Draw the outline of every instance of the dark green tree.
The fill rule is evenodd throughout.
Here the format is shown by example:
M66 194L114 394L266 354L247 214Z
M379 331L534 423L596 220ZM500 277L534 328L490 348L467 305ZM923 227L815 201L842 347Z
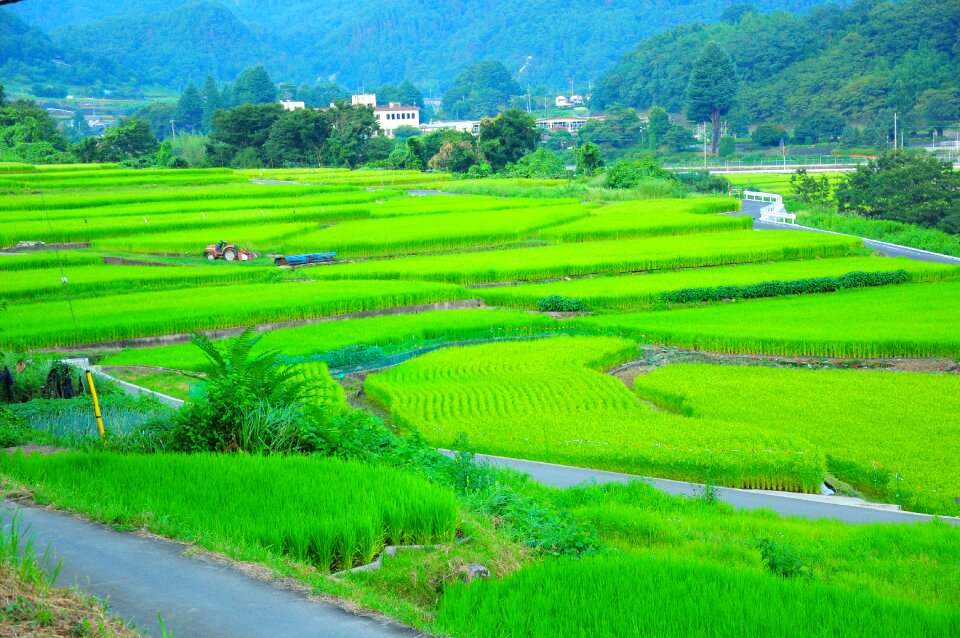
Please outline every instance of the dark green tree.
M847 173L837 186L835 195L840 212L857 214L871 218L878 218L939 228L948 232L956 232L955 224L960 218L960 173L953 170L952 163L939 160L924 153L909 153L902 150L892 150L882 153L877 159L858 167L855 172Z
M174 114L173 118L179 127L181 131L188 131L192 133L197 133L201 130L204 107L204 101L199 91L191 80L179 99Z
M807 114L798 121L793 137L795 144L813 144L838 140L846 126L846 120L838 115L830 112L818 109Z
M608 188L615 188L622 189L635 187L645 180L654 179L676 181L674 175L661 167L657 161L650 157L644 157L637 159L621 159L608 168L606 175L605 183Z
M233 87L233 99L236 104L269 104L277 101L277 88L262 65L257 65L244 70L238 77Z
M627 149L634 149L640 146L645 146L648 140L647 128L635 109L623 107L619 105L609 107L603 120L590 120L581 129L578 134L578 142L582 144L586 142L595 142L605 153L620 154Z
M735 102L738 86L738 81L733 63L726 51L718 44L711 41L701 51L700 55L694 65L686 91L687 120L695 122L710 120L712 127L712 140L711 147L713 155L717 153L720 134L720 118L732 108Z
M428 161L431 169L463 174L468 172L472 167L478 166L483 160L472 141L460 140L458 141L445 141L434 156Z
M960 124L960 89L930 89L923 92L919 97L916 110L926 124L936 130L937 135L942 136L945 126Z
M1 81L0 84L0 107L4 106L5 104L5 90L3 85Z
M167 102L152 102L134 112L134 117L142 120L148 123L155 136L161 140L172 136L173 132L173 127L170 120L175 120L174 126L180 126L176 122L175 111L176 113L176 104Z
M781 141L786 141L787 135L786 128L782 125L770 123L766 123L758 125L751 135L752 140L756 145L772 147L780 145Z
M72 121L73 135L75 140L80 140L86 137L90 134L90 128L85 117L82 112L78 110L74 114Z
M443 106L446 116L457 119L472 119L491 116L504 109L509 105L511 96L521 95L523 91L501 62L488 60L471 65L459 73L454 79L452 86L443 95Z
M213 77L209 75L205 79L203 91L203 104L201 122L201 130L205 133L209 133L212 127L213 116L217 110L223 108L222 99L216 83Z
M323 146L330 133L329 122L323 113L309 109L300 109L295 111L284 111L270 128L268 137L263 146L263 157L267 164L274 167L319 166L322 159Z
M722 158L730 157L736 150L735 138L728 136L721 137L718 149L718 156Z
M465 142L476 148L476 138L472 133L464 131L457 131L453 129L445 128L429 133L423 137L426 155L431 158L438 154L442 146L446 143L452 143Z
M230 163L235 156L247 149L257 153L264 145L269 137L271 128L284 112L280 104L267 104L263 105L245 104L235 108L216 111L212 121L212 129L208 146L208 154L221 165ZM221 158L229 158L223 162Z
M558 155L543 148L541 148L521 158L513 165L510 175L521 178L552 179L566 176L567 172L563 162Z
M103 162L142 161L148 164L153 164L153 157L158 151L159 143L148 123L138 118L129 118L120 122L118 126L108 129L97 142L97 161Z
M514 163L522 157L536 149L540 136L534 117L516 108L510 108L493 118L484 118L480 126L479 144L480 150L495 172L499 171L509 163Z
M668 112L660 106L653 106L648 113L648 130L653 139L655 147L663 143L666 136L672 125Z
M805 168L797 169L795 174L790 176L790 183L794 196L801 201L807 203L827 203L830 199L830 186L828 177L824 176L818 177L809 174Z
M330 127L330 135L326 141L322 155L325 165L354 168L366 160L366 146L380 129L372 108L364 106L354 106L344 102L337 104L326 112Z
M601 155L600 148L594 142L586 142L575 149L574 153L576 164L576 171L578 175L592 176L605 165Z

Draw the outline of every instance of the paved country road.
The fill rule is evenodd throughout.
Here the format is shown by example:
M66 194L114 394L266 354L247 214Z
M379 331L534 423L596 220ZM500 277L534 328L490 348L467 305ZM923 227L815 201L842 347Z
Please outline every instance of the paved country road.
M891 257L906 257L914 260L953 264L960 265L960 258L870 239L860 237L865 246ZM832 234L843 234L800 225L763 222L759 221L760 209L769 203L750 200L743 200L741 210L739 214L753 217L754 221L753 226L754 230L799 230Z
M746 510L767 508L783 516L794 516L811 519L830 518L849 523L913 523L932 521L934 516L903 511L865 504L859 500L833 496L805 495L754 490L715 487L717 498L739 509ZM565 488L592 482L605 483L641 480L668 494L688 496L694 496L702 492L704 486L700 484L655 478L503 457L477 454L474 461L500 467L508 467L528 474L536 481L559 488ZM960 527L960 518L940 517L945 522ZM444 453L453 454L445 449Z
M20 528L35 539L35 546L40 554L50 544L52 556L51 565L62 559L63 563L56 584L62 587L77 586L82 593L108 599L112 611L151 636L162 636L157 617L159 613L168 632L176 638L312 637L411 638L424 635L395 623L352 614L332 604L312 601L302 594L251 577L230 566L207 559L183 556L187 546L180 543L115 531L105 526L81 520L68 515L2 501L0 511L4 529L9 526L15 511L19 510Z

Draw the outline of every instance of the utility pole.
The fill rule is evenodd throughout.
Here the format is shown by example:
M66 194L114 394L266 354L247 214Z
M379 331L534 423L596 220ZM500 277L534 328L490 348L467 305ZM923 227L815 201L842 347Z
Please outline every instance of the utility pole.
M703 129L704 156L704 168L707 169L707 124L708 123L704 122Z
M898 149L897 148L898 132L898 114L899 113L895 112L894 117L894 134L893 138L894 142L894 150Z

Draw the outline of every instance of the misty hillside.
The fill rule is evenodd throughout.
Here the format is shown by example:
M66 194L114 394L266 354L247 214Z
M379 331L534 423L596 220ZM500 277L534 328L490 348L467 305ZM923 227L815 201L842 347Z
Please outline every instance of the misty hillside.
M241 0L190 2L183 0L145 0L136 2L32 0L14 5L11 10L29 22L49 30L55 42L121 60L130 73L174 84L212 72L222 79L231 79L238 69L253 61L262 61L276 78L299 82L331 77L351 87L410 79L429 89L443 90L457 72L470 63L489 58L501 60L520 82L566 89L572 83L583 84L610 67L643 38L693 20L715 21L734 3L729 0L610 0L603 2L584 0L424 0L413 4L383 0ZM819 4L819 0L758 0L752 3L761 10L803 11Z

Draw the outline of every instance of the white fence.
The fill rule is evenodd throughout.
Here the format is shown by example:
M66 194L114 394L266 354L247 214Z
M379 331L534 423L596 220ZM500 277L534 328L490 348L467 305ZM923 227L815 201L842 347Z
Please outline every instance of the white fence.
M745 200L765 202L769 202L769 204L760 209L760 221L770 222L796 224L796 215L787 212L783 204L782 197L777 194L753 191L744 191L742 197Z

